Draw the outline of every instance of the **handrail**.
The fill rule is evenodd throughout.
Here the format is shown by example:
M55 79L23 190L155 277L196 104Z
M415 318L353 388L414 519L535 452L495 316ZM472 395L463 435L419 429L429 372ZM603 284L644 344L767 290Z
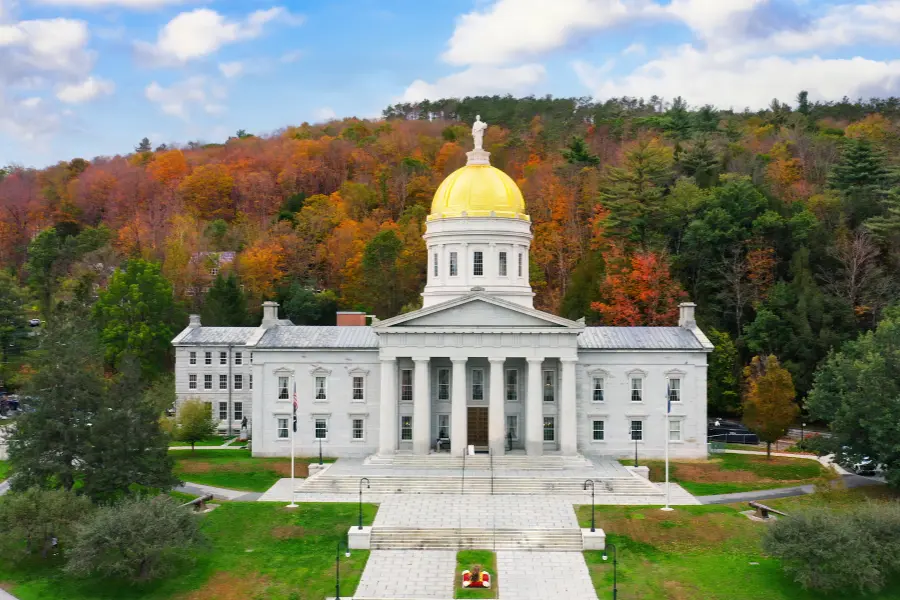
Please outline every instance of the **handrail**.
M494 478L493 463L493 459L492 448L489 447L489 453L490 471L491 491L491 495L495 494L494 493Z
M461 481L461 488L460 493L465 495L465 481L466 461L467 451L464 447L463 458L462 474Z

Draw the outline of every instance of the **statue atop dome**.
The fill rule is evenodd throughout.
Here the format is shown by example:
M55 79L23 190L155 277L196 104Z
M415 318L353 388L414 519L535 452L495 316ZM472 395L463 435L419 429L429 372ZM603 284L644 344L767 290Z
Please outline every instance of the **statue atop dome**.
M484 132L488 125L480 120L480 115L476 115L476 120L472 128L472 133L474 141L474 148L477 152L483 150L483 140Z

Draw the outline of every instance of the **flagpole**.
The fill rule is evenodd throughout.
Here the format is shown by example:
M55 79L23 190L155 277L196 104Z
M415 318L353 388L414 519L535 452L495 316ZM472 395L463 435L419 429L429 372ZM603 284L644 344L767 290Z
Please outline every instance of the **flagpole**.
M294 382L293 399L293 409L291 427L291 502L286 506L289 508L295 508L298 506L295 501L295 495L296 491L295 482L295 446L297 399L296 392L296 382Z
M671 401L670 390L667 385L666 402L667 409L665 417L665 425L664 429L665 441L665 482L666 504L661 510L666 511L670 511L674 510L670 505L669 456L670 421Z

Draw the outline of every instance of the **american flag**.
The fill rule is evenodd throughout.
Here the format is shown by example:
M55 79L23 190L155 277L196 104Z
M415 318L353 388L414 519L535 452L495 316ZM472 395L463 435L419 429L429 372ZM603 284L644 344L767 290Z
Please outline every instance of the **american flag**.
M298 401L296 387L296 382L294 382L293 397L293 432L297 432L297 415Z
M670 383L667 387L666 398L667 396L667 414L671 414L671 386ZM295 411L296 409L296 401L295 403Z

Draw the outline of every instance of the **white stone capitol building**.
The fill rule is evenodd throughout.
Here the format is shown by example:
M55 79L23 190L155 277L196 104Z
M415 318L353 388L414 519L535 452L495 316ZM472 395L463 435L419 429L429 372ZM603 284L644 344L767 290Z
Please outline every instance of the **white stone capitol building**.
M428 270L422 309L367 324L363 313L338 313L338 326L297 326L278 318L278 304L266 301L260 327L204 327L197 316L172 342L176 349L176 391L179 402L192 397L208 401L223 428L249 418L254 456L289 456L294 389L298 402L295 442L297 455L318 454L320 439L324 455L338 457L446 451L459 456L469 446L498 455L506 453L630 456L637 447L642 457L662 457L667 435L673 457L706 456L707 356L713 347L694 321L694 304L682 303L678 327L592 327L535 309L527 270L532 228L521 192L509 175L491 166L476 134L476 149L468 153L468 164L452 173L437 189L427 223Z

